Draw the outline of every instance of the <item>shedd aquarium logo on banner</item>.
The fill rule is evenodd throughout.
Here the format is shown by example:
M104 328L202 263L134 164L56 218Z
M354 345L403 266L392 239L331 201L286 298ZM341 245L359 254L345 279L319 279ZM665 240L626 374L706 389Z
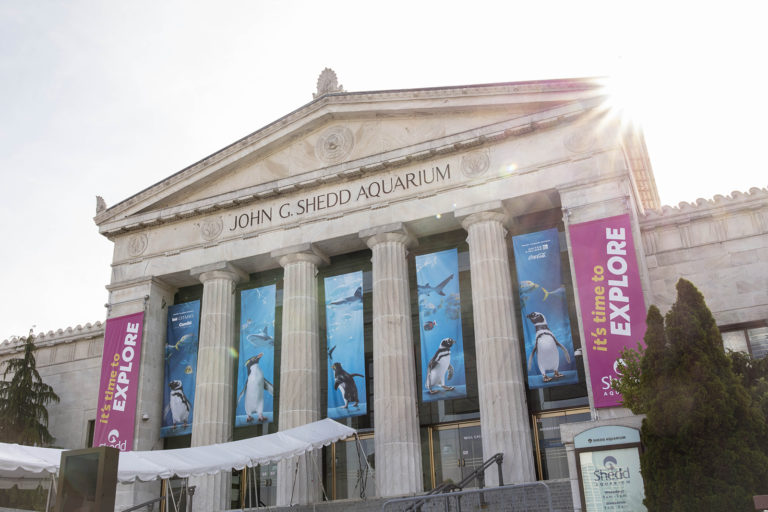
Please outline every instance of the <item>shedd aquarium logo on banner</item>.
M631 477L629 467L619 467L617 460L615 457L609 455L602 460L603 469L596 469L594 472L595 481L599 483L598 485L615 485L620 482L629 480Z
M625 363L624 363L623 359L619 358L613 363L613 372L615 376L611 375L604 375L601 379L601 386L603 393L603 397L612 396L620 396L618 392L613 389L612 383L621 379L622 375L622 370Z
M107 446L111 447L116 448L122 451L126 451L127 445L127 440L120 441L120 433L118 429L111 429L107 436L107 443L100 443L99 446Z

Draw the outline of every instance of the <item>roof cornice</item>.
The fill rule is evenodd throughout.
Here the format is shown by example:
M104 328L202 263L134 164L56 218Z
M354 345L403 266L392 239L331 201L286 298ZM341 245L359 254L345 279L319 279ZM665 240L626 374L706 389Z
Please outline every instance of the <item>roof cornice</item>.
M304 105L271 123L172 175L105 210L98 213L94 218L95 223L100 226L133 207L208 168L235 159L236 155L257 144L267 142L289 126L315 116L315 121L338 116L354 113L353 108L360 105L375 103L377 107L386 102L402 103L416 100L427 101L434 100L434 109L440 104L440 100L451 98L460 98L465 101L472 98L504 97L507 101L530 94L574 93L594 90L598 90L601 86L598 78L582 78L580 79L565 79L425 88L361 92L342 92L325 94Z
M444 156L526 135L538 130L549 129L559 125L571 122L598 108L601 104L599 97L564 106L457 134L426 142L330 166L295 176L242 189L176 206L119 219L100 225L100 233L107 237L209 214L216 211L245 205L298 190L343 181L379 171L393 169L438 156Z
M93 324L89 323L66 328L33 335L33 341L37 349L62 343L68 343L85 339L90 339L103 336L104 332L104 323L98 321ZM9 339L3 340L0 344L0 354L12 353L19 350L23 347L25 337L20 337L14 336Z
M671 225L677 222L694 220L698 218L705 218L714 215L740 209L759 208L768 207L768 188L751 187L748 192L734 191L728 196L716 195L711 199L700 198L693 202L681 202L675 207L664 205L658 210L647 209L639 219L642 228L653 228L663 225Z

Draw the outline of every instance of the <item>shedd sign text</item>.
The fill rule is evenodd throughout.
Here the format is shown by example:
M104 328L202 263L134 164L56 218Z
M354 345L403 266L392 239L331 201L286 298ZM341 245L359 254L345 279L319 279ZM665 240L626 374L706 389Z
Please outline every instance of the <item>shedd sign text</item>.
M451 171L450 166L447 162L442 169L438 166L427 169L406 172L372 180L361 184L334 190L325 193L304 197L292 202L287 202L232 215L232 219L226 223L230 232L242 229L246 229L270 223L276 218L285 219L314 213L324 210L337 208L341 206L383 198L398 191L406 191L419 188L430 184L443 182L451 179Z

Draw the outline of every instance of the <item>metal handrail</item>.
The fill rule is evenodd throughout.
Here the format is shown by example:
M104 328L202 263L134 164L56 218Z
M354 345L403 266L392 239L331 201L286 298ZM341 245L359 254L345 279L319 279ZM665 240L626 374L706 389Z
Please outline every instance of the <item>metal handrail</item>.
M458 500L463 496L482 493L499 492L530 487L542 487L546 490L547 506L548 510L552 512L552 501L551 492L548 486L543 482L531 482L533 483L520 484L496 487L485 489L475 489L446 493L442 495L418 496L392 499L385 502L382 506L382 512L385 511L387 506L391 504L411 502L415 501L420 503L415 506L422 506L424 502L436 499L448 499L454 497ZM412 510L415 505L412 505L404 510ZM446 500L446 512L448 509L448 503ZM527 506L525 505L523 510L527 510Z
M478 479L480 488L484 488L484 471L494 463L497 463L499 486L503 486L503 476L502 471L503 453L497 453L487 460L484 464L462 480L457 486L461 491L470 482L475 479Z
M499 486L503 486L503 476L502 471L503 453L497 453L483 463L483 465L477 468L460 482L456 485L451 482L444 482L439 485L421 497L421 499L408 508L407 511L418 510L428 499L423 496L432 496L445 493L456 493L456 491L463 491L464 487L472 481L478 479L478 488L484 489L484 471L494 463L497 463L498 471Z
M157 502L162 502L166 498L161 496L161 497L156 498L131 507L122 511L123 512L130 512L134 511L139 510L145 507L153 504Z
M155 498L142 503L123 510L122 512L130 512L134 511L139 510L147 506L155 503L164 501L167 498L164 496L160 496L162 497ZM186 488L187 500L187 505L185 508L188 510L192 510L192 506L193 498L195 492L196 486L190 486ZM179 494L179 499L184 493L183 489Z

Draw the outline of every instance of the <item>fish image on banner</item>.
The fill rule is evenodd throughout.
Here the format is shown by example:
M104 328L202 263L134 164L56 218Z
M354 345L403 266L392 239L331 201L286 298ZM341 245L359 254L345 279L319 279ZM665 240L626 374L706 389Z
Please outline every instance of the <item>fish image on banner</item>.
M513 243L521 309L521 320L523 327L525 343L525 363L528 375L528 386L532 389L572 384L577 383L579 378L576 366L567 299L561 273L559 235L555 228L513 237Z
M165 378L163 394L163 416L161 430L161 437L168 437L191 434L195 392L200 314L200 300L168 306L167 333L165 349Z
M426 402L465 397L467 393L466 384L458 273L458 252L455 248L445 251L416 256L417 283L421 348L422 388L422 401Z
M365 375L364 323L363 310L363 271L357 271L352 273L324 278L325 294L326 330L328 365L328 402L327 412L329 418L337 419L367 414L367 391Z
M241 291L240 347L238 364L237 397L235 423L236 427L272 422L274 409L274 367L275 341L274 336L276 300L276 284Z

